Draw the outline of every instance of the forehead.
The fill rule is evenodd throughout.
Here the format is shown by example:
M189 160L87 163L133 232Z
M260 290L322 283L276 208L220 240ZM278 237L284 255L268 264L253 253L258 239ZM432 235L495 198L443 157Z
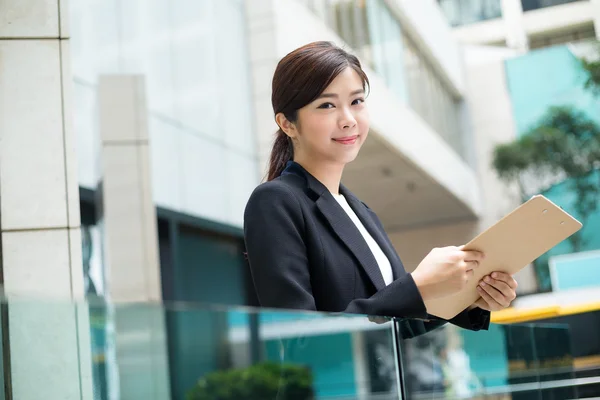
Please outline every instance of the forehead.
M347 68L334 78L334 79L327 87L324 91L324 93L338 93L351 92L363 88L363 82L359 74L351 67L347 67Z

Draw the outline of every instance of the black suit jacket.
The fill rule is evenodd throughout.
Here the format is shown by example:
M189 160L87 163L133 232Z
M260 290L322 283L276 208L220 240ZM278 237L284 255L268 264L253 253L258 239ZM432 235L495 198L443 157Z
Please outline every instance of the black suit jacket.
M260 305L267 307L353 313L380 316L435 320L415 329L427 331L447 321L429 315L412 276L406 272L377 215L341 184L340 190L365 227L390 261L395 281L386 286L377 263L366 242L354 224L325 186L298 164L290 161L280 177L262 184L255 189L247 204L244 217L244 232L247 255L256 292ZM487 329L489 322L489 312L477 308L463 312L449 322L471 330Z

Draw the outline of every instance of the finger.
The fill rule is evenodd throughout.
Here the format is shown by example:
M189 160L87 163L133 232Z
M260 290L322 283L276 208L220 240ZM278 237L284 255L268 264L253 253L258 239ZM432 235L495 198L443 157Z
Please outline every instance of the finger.
M479 286L477 288L478 292L481 297L480 301L481 300L483 300L486 304L485 308L489 311L493 311L491 310L499 307L497 306L500 306L488 293L484 291L484 289Z
M508 301L501 292L489 285L484 282L481 282L479 286L480 287L492 298L495 302L504 307L508 307L509 303Z
M474 304L475 306L488 311L491 311L491 307L486 300L482 297L480 297Z
M512 298L514 294L514 289L509 286L506 282L499 280L491 278L487 275L484 279L485 283L486 283L492 286L499 291L507 298Z
M468 251L464 251L464 260L467 261L476 261L481 262L484 258L484 253L479 251L470 250Z
M459 265L466 271L471 271L479 266L479 263L476 261L464 261Z
M502 272L496 271L491 274L491 277L495 279L503 281L513 289L516 289L518 285L515 279L509 274Z
M469 269L465 271L466 279L467 282L471 281L474 275L474 271L471 269Z

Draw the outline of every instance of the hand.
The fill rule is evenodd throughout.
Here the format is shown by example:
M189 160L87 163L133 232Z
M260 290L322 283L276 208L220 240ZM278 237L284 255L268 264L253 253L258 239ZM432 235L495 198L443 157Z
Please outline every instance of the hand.
M457 247L451 246L442 248L435 248L425 257L412 274L414 280L427 306L427 300L448 296L458 292L465 287L466 283L471 279L474 273L473 269L478 267L480 262L484 257L483 253L476 251L469 251L463 250L464 246Z
M474 303L474 306L481 308L488 311L498 311L507 308L516 297L516 289L518 285L516 281L511 275L501 272L495 272L490 275L484 277L477 287L478 293L480 294L481 298Z

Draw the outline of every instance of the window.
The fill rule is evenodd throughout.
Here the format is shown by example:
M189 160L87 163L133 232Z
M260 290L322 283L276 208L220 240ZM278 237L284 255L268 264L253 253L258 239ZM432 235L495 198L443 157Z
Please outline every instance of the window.
M525 12L543 8L555 6L579 1L582 0L521 0L523 9Z
M501 0L438 0L443 12L451 25L454 26L458 26L502 17Z
M462 137L462 127L460 115L461 101L455 98L446 85L440 78L425 56L410 38L404 33L403 37L404 45L404 65L409 103L412 109L416 112L464 159L465 153Z

